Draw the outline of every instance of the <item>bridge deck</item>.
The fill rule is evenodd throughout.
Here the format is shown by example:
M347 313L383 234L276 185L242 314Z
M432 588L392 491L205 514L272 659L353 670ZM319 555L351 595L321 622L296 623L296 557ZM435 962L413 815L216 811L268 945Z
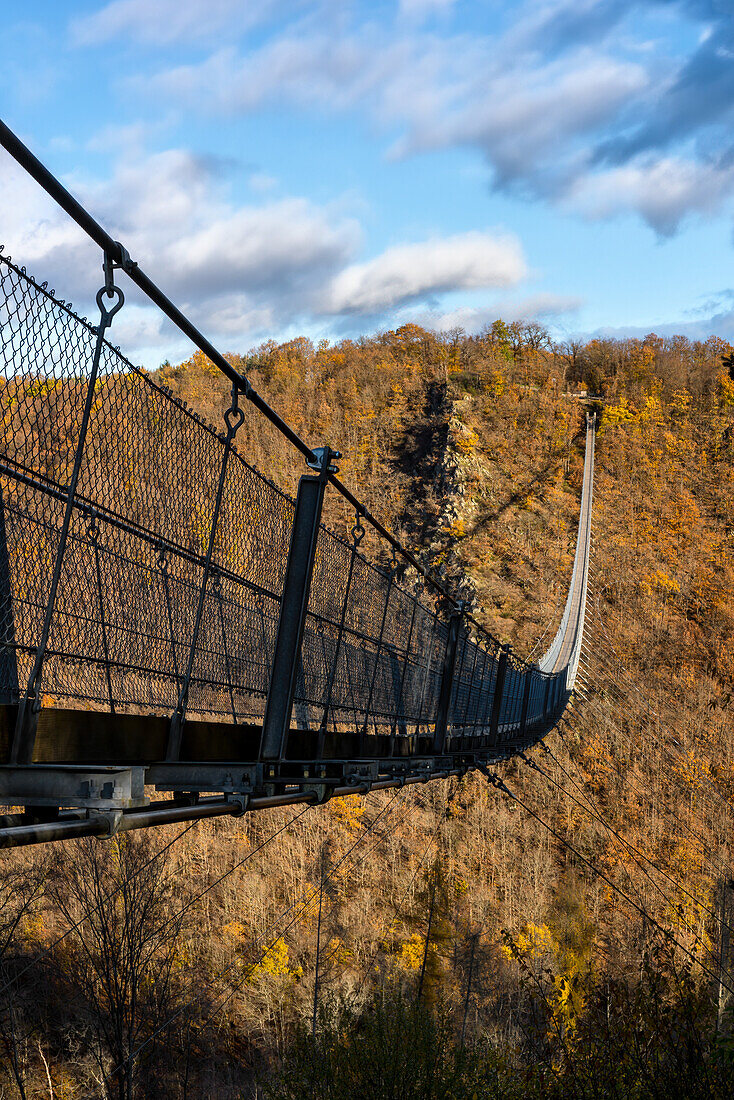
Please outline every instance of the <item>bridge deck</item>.
M453 774L509 755L541 738L559 718L573 687L583 627L592 502L594 425L588 426L579 536L570 592L554 644L539 664L529 664L485 631L450 592L338 480L330 448L311 449L225 360L1 123L1 141L104 251L107 283L98 296L100 322L96 329L9 259L0 254L0 400L3 412L0 446L0 803L27 806L22 820L0 825L0 845L205 815L201 792L222 792L205 813L228 813L275 802L325 798L336 791L369 789ZM104 304L105 289L122 306L123 293L111 285L113 261L189 336L233 383L232 404L219 428L207 423L103 337L112 315ZM262 475L235 446L242 401L249 401L304 455L313 473L302 477L295 501ZM327 488L357 511L351 538L342 538L320 523ZM389 567L380 566L359 551L363 521L371 526ZM143 811L145 783L183 794L165 807ZM82 808L86 818L72 823L74 808L38 824L59 807ZM114 815L92 821L91 811Z

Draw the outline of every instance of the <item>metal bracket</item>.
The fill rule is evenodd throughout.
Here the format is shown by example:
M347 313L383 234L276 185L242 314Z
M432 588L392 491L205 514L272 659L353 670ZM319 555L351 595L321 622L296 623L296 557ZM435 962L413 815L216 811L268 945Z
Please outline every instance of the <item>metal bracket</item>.
M147 781L160 791L176 791L222 793L228 796L235 795L250 796L263 782L263 765L254 765L245 767L241 764L182 763L172 762L152 764L147 767Z
M308 467L319 472L326 473L338 473L338 468L332 461L332 459L337 460L342 457L341 452L332 450L329 446L314 448L312 452L315 457L315 460L306 459L306 463Z
M240 808L239 812L231 816L242 817L249 807L250 798L250 794L229 794L225 797L228 803L239 804Z
M305 793L310 793L315 795L315 804L321 805L329 801L332 796L332 791L330 786L324 783L306 783L301 786L301 790Z
M113 810L145 806L149 803L144 791L145 771L144 767L83 767L71 765L54 765L35 764L26 766L20 765L0 766L0 804L19 805L80 807L90 809Z
M100 835L100 839L111 839L118 831L124 816L123 812L119 810L104 811L90 810L90 816L96 820L102 820L106 822L108 832Z
M112 272L115 270L122 270L130 276L134 269L138 266L137 262L132 260L129 253L125 247L119 241L114 243L120 252L120 262L113 260L106 252L104 258L103 267L108 284L111 284L112 278Z
M374 760L360 761L353 764L347 763L344 768L344 779L348 784L356 786L364 782L370 783L377 780L379 775L378 762L375 758Z

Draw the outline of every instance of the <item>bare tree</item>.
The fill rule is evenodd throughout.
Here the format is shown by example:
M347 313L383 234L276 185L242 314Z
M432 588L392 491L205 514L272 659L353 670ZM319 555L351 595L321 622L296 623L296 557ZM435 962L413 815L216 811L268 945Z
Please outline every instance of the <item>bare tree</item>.
M177 987L176 973L181 956L179 945L181 918L176 907L172 912L172 882L163 856L152 860L154 842L148 834L123 834L106 843L84 839L71 844L60 858L54 879L53 898L68 925L74 927L83 913L89 914L76 930L72 949L66 951L62 963L65 978L81 996L82 1008L97 1040L97 1057L108 1097L131 1100L135 1094L136 1049L148 1039L152 1039L158 1024L170 1013Z
M34 985L26 976L20 983L20 974L29 968L32 937L22 938L21 933L27 930L27 923L42 898L45 879L46 861L42 858L29 859L26 853L3 853L0 869L0 1044L6 1059L3 1068L15 1085L22 1100L26 1099L24 1045L27 1024L25 1015L26 1002L33 999Z

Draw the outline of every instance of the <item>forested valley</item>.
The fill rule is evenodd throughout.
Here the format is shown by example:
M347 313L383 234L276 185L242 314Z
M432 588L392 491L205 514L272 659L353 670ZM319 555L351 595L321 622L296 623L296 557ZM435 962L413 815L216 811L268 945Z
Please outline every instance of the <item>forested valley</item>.
M732 872L734 620L734 385L724 360L733 349L716 338L698 344L682 337L553 342L541 325L497 322L480 336L432 333L412 325L352 342L267 344L230 359L309 442L341 450L340 475L421 560L464 596L483 625L524 656L541 654L560 621L573 561L587 408L598 412L592 566L583 672L572 707L542 747L496 768L505 790L479 775L226 819L4 853L0 870L0 1096L24 1098L336 1098L464 1099L488 1097L729 1097L734 1089L734 952L727 947L734 911ZM154 377L217 427L230 400L227 381L199 354L184 363L162 365ZM283 440L249 409L237 447L269 477L292 493L303 466ZM345 535L355 521L342 498L327 498L327 523ZM367 535L366 553L384 554Z

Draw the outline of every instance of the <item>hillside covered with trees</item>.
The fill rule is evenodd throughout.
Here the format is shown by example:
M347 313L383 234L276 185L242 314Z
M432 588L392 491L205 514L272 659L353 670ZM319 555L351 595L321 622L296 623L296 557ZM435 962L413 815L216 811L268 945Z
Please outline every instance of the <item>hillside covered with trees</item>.
M598 411L593 562L582 678L572 707L543 747L497 768L500 787L479 775L296 808L4 855L0 875L3 1004L0 1010L1 1086L6 1097L335 1098L727 1097L734 1087L734 965L724 948L734 916L732 871L734 620L734 384L722 360L733 349L715 338L698 344L681 337L553 343L541 325L497 322L482 336L436 335L412 325L354 342L268 344L231 359L309 442L342 450L341 476L417 555L471 602L478 621L525 656L542 654L561 617L574 554L586 409ZM184 364L163 364L155 378L217 426L230 400L226 379L198 354ZM291 492L303 470L299 460L253 411L241 429L239 447L264 473ZM354 522L340 497L327 502L327 522L344 535Z

